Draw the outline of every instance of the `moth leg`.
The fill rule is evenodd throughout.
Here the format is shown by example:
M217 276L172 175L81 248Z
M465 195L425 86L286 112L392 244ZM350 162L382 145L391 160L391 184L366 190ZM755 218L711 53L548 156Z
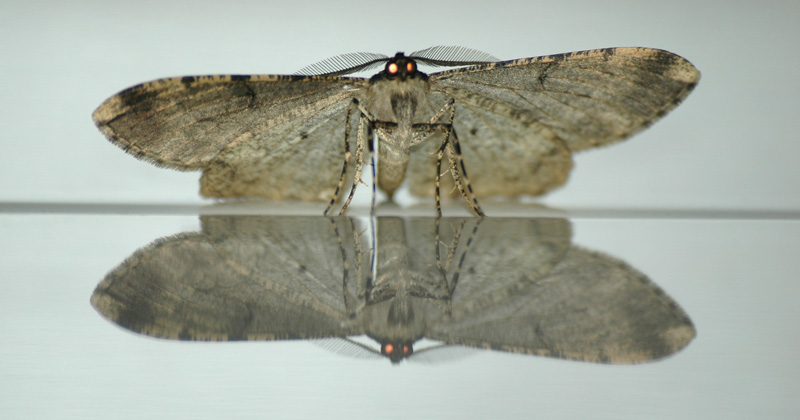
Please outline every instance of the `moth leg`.
M377 255L377 235L375 221L376 218L371 216L369 219L371 232L370 237L371 244L370 255L370 262L369 271L366 277L364 292L363 299L364 297L364 305L371 303L371 296L374 280Z
M479 216L485 216L476 198L468 178L466 170L462 157L460 145L454 127L451 126L452 136L452 141L448 146L448 156L450 163L450 171L453 178L467 204L474 213Z
M418 144L424 140L438 129L448 128L452 126L455 108L455 99L450 99L446 104L429 119L426 123L414 124L414 136L411 142L411 146ZM449 121L444 123L439 122L447 111L449 114Z
M343 271L342 284L342 291L345 308L345 312L349 318L354 318L363 308L364 293L363 285L360 281L363 277L363 253L361 243L361 236L353 219L341 217L332 217L328 219L331 221L341 254ZM344 239L338 226L343 223L352 230L353 250L352 265L351 265ZM350 284L352 279L357 279L356 283L355 296L350 293ZM355 297L356 303L353 302Z
M439 220L438 217L435 221L435 235L436 247L435 251L437 268L445 279L444 281L447 285L446 272L450 269L459 242L463 227L467 220L461 220L457 230L455 230L453 238L449 245L441 243L440 236ZM444 262L442 264L440 248L441 244L447 246L447 255Z
M352 200L357 187L361 180L361 174L363 166L364 155L363 144L366 139L365 132L368 131L368 120L364 114L362 113L359 119L357 139L357 144L355 154L355 165L353 182L347 199L339 213L339 215L343 215L345 211L348 207Z
M444 137L443 141L436 153L437 157L436 172L434 181L435 189L435 198L437 217L442 217L441 206L440 183L441 174L441 163L443 156L444 150L449 141L450 134L454 112L455 99L451 99L427 121L429 122L414 125L414 136L411 142L411 147L421 142L437 130L442 130ZM450 113L450 123L442 123L438 122L448 110Z
M441 243L440 236L440 218L435 218L435 249L436 265L441 277L441 281L445 287L446 293L446 309L448 314L452 312L451 302L467 255L477 233L479 226L483 222L483 218L478 219L468 237L459 258L454 272L452 277L449 281L446 274L452 267L465 226L470 220L461 220L449 245ZM447 255L443 264L440 249L442 245L447 246Z
M477 233L479 227L483 220L484 219L478 219L473 228L468 238L461 254L455 271L450 281L448 292L449 296L452 296L456 288L465 259L471 245ZM460 228L459 233L463 230L464 224L462 224ZM455 249L455 245L452 251L454 256ZM448 266L451 262L453 261L448 261Z
M444 285L444 289L448 291L446 310L446 314L449 315L452 313L451 302L452 297L447 279L447 269L448 265L446 262L443 267L441 260L441 253L440 248L442 244L440 238L440 227L441 217L434 218L435 228L434 242L436 266L440 275L440 282ZM455 233L457 238L460 234L460 230Z
M440 200L440 190L441 164L442 155L445 148L447 148L450 171L456 186L472 212L479 216L485 216L474 194L471 184L469 183L464 163L462 158L460 144L453 123L455 112L455 103L454 99L450 99L431 119L427 125L430 127L439 127L443 130L444 138L442 144L437 152L437 167L435 181L435 197L437 209L437 215L441 217ZM447 113L447 121L444 123L435 123L442 118Z
M449 131L448 134L445 134L445 141L443 141L437 152L436 171L434 183L435 187L435 195L434 193L437 217L442 217L441 204L440 187L441 169L441 165L445 148L447 144L447 138L449 135Z
M375 132L381 133L388 135L391 130L398 124L378 121L364 108L358 100L354 98L353 102L357 104L360 112L361 110L361 119L366 119L368 123L366 126L366 134L365 138L367 145L367 149L369 152L369 164L372 168L372 203L369 212L370 217L375 216L375 198L378 194L378 179L377 168L375 165ZM361 123L359 120L359 128L361 128ZM360 130L359 137L363 134ZM360 140L358 145L361 145Z
M353 111L358 107L358 102L355 98L348 106L346 113L344 138L345 156L340 176L335 190L328 205L322 215L326 217L328 213L335 204L339 197L340 192L343 186L345 181L348 163L351 158L350 145L349 139L351 130L351 119ZM347 206L346 204L342 209L339 214L343 214Z
M458 190L461 195L465 200L467 204L474 213L478 214L469 199L466 191L462 182L462 174L458 168L458 162L455 158L455 152L453 151L453 147L449 144L447 144L447 154L449 166L448 173L449 171L454 181L455 188Z
M344 241L337 226L337 218L330 218L337 240L341 255L343 265L342 280L342 289L344 305L345 305L345 310L349 317L353 317L356 313L351 310L351 304L348 291L348 281L350 274L350 268L344 243Z
M377 187L377 177L375 161L375 151L373 130L369 129L369 135L367 141L368 149L370 158L370 162L372 178L372 192L370 214L371 218L374 218L375 212L376 203ZM370 124L373 125L374 123Z

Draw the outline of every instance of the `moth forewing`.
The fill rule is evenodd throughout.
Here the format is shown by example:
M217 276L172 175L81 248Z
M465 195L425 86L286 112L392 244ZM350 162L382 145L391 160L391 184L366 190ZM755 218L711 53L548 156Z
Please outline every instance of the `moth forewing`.
M315 76L204 76L162 79L125 90L106 101L94 113L95 122L111 141L139 158L161 165L184 170L202 169L204 173L200 183L203 196L217 198L240 197L296 198L306 200L330 199L344 160L343 134L344 130L344 110L353 98L361 94L367 81L363 79Z
M679 56L663 50L644 48L609 48L513 60L431 74L431 88L453 97L458 101L469 100L490 111L502 104L509 107L511 116L525 123L535 122L549 128L569 145L573 152L624 139L664 116L687 96L699 81L700 73L691 63ZM501 109L501 114L510 114Z
M515 60L451 70L430 75L432 95L455 98L457 108L454 124L462 144L464 162L470 170L470 178L478 197L497 195L501 196L540 195L565 183L572 165L571 153L624 139L640 131L665 115L689 94L699 80L700 74L688 61L667 51L643 48L613 48ZM410 190L414 195L432 196L432 190L420 174L424 167L431 165L431 158L422 153L412 157ZM425 152L430 153L433 146L429 146Z

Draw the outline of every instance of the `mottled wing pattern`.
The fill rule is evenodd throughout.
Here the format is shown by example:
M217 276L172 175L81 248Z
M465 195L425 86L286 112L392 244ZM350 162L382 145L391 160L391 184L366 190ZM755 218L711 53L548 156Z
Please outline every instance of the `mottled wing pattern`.
M608 363L639 363L664 357L686 346L696 334L690 319L676 303L644 275L621 261L599 253L572 247L549 273L528 275L510 270L506 272L519 278L517 286L495 300L495 306L476 305L467 298L453 300L453 317L448 321L436 326L430 338L476 347L584 361ZM502 268L497 274L503 276Z
M368 82L364 79L315 76L206 76L162 79L128 89L110 98L95 111L93 117L100 130L113 142L135 156L159 165L185 170L204 170L200 192L207 197L241 197L298 198L308 200L329 200L336 185L344 159L343 140L346 108Z
M342 295L342 281L345 273L341 247L333 228L332 219L233 217L203 217L203 232L181 234L159 240L137 252L106 276L92 296L92 304L103 315L121 326L143 334L164 338L190 340L262 340L343 336L358 332L346 323L347 318ZM343 235L352 235L349 224L337 227Z
M456 113L454 123L462 148L466 167L477 196L540 194L565 182L571 166L570 153L622 140L640 131L665 115L685 98L699 81L700 74L693 65L683 58L663 50L640 48L612 48L506 61L430 74L432 98L438 93L442 99L432 101L434 109L443 99L456 98ZM434 159L426 152L413 155L410 172L410 190L414 195L432 196L431 175ZM429 152L436 145L426 145L422 150Z

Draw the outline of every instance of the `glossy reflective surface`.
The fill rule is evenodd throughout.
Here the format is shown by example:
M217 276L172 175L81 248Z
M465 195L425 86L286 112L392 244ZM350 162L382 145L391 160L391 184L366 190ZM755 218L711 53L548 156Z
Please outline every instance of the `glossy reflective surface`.
M440 418L486 417L501 414L508 418L529 418L532 411L544 417L585 418L601 414L613 418L755 418L789 418L798 413L793 391L799 384L800 362L796 359L799 288L797 282L800 222L791 218L659 218L635 216L571 219L571 245L599 251L644 273L689 315L698 335L682 350L663 359L635 365L608 365L479 349L432 363L415 363L413 357L395 366L385 361L350 357L304 340L228 342L214 343L156 339L123 329L100 316L89 300L104 277L140 248L170 234L173 241L188 231L203 232L197 214L108 214L98 213L3 213L0 218L3 240L0 262L3 271L1 315L3 334L0 357L2 411L7 418L117 417L219 418L227 416L293 418L367 418L380 411L387 418L431 417ZM502 234L501 227L479 226L473 249L466 253L461 280L468 286L470 264L490 252L478 239L485 233ZM355 231L362 234L362 256L368 256L370 226L358 218ZM442 233L442 262L455 230ZM354 238L348 222L340 225L341 238ZM341 253L335 246L329 255L341 264ZM392 240L378 239L379 247L387 251ZM258 229L245 229L244 236L257 237ZM346 244L346 259L353 257L354 248ZM418 348L436 345L436 341L423 340ZM406 242L414 231L406 221ZM467 219L467 235L477 219ZM330 220L309 218L311 224ZM360 342L378 348L368 338ZM558 218L546 223L564 224Z
M121 263L97 287L91 300L98 312L120 326L152 337L193 341L265 341L299 339L338 339L360 355L371 349L350 339L363 334L380 344L380 353L396 363L407 358L448 359L441 351L457 345L583 361L622 364L641 363L665 357L686 346L696 333L690 319L671 298L639 271L612 257L571 245L571 224L564 218L417 218L377 217L361 220L345 217L202 216L202 231L178 234L156 240ZM442 344L414 352L415 343L426 337Z

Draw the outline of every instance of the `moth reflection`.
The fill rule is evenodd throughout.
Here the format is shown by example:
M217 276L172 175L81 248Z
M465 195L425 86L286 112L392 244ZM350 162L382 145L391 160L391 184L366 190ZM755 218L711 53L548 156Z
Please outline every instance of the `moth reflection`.
M363 351L379 352L347 337L365 335L380 344L380 353L394 362L432 352L436 347L414 351L414 344L423 338L454 345L601 363L639 363L664 357L684 348L695 335L695 329L683 309L645 276L619 259L571 245L571 224L565 219L393 218L357 219L342 217L334 218L201 216L202 230L163 238L134 253L99 284L91 299L96 310L116 324L139 333L160 338L205 341L347 338Z

